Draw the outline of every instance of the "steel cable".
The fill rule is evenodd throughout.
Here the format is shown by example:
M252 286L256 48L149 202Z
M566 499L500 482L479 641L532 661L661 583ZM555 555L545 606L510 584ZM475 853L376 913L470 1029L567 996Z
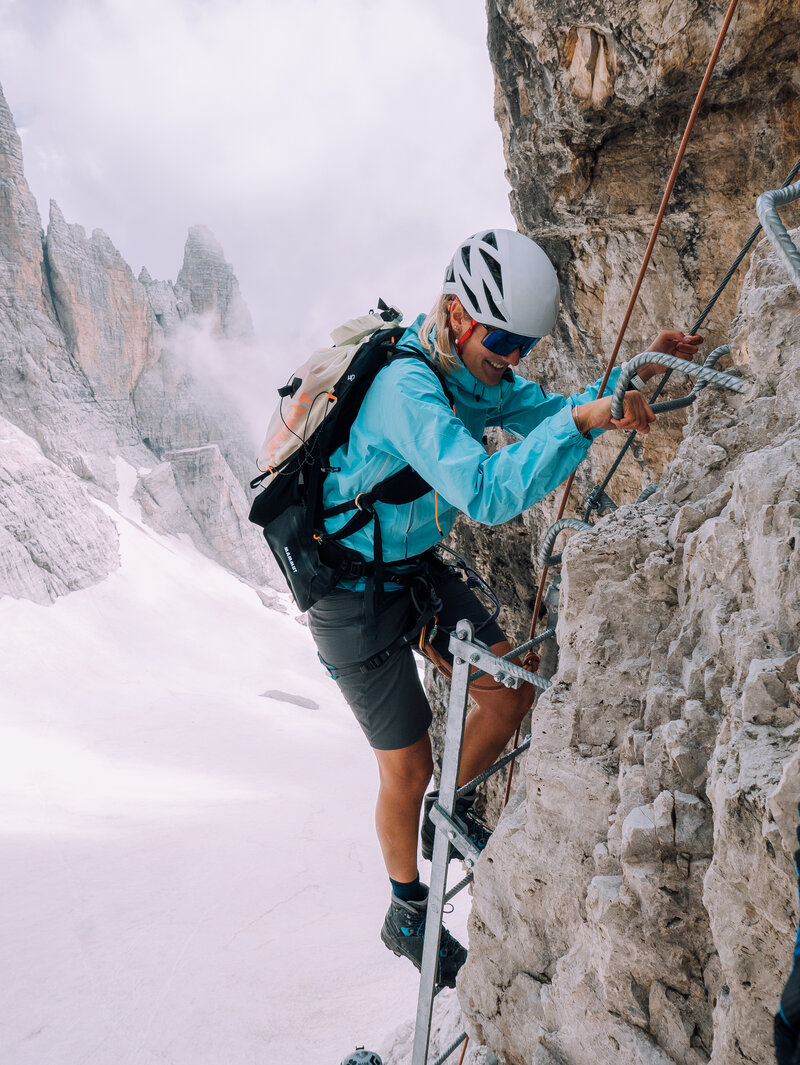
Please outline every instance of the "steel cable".
M694 103L664 192L659 210L633 291L598 393L598 398L603 394L625 334L661 225L694 124L738 2L738 0L731 0ZM534 636L543 597L547 571L546 567L541 571L530 631L530 638ZM574 472L567 481L556 519L562 519L575 476ZM505 802L508 803L513 772L513 763L507 779ZM517 731L515 743L519 740Z
M757 238L762 229L760 222L751 233L723 278L691 328L691 333L695 335L710 313L713 307ZM603 492L610 482L637 434L636 431L631 431L599 488ZM781 189L786 189L800 172L800 157L781 185ZM662 392L672 373L671 369L661 380L650 399L651 405ZM588 520L592 507L588 507L584 515L584 520Z

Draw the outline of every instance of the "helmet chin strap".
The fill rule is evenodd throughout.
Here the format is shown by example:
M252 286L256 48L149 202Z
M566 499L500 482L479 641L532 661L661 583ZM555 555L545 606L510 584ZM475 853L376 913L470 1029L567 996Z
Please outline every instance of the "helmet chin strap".
M448 304L449 315L448 318L448 325L451 336L455 344L457 354L461 354L462 348L478 323L475 319L470 319L470 325L460 337L455 337L455 331L453 321L452 310L455 299Z

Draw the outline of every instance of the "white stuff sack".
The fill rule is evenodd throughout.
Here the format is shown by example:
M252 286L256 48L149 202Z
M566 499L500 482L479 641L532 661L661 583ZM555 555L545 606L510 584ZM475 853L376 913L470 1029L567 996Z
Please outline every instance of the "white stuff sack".
M263 472L271 472L278 469L313 433L322 422L336 401L332 389L345 372L359 348L377 330L399 325L403 316L398 311L398 317L389 321L384 320L380 314L373 313L353 319L336 328L331 335L335 347L317 350L291 377L290 382L299 381L293 395L282 397L270 421L265 439L257 460L257 467Z

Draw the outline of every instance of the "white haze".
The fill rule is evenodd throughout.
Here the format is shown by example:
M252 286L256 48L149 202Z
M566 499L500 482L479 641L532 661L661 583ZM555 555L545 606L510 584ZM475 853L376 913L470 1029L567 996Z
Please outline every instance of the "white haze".
M483 5L472 0L297 1L291 5L261 0L0 0L0 80L22 135L27 177L41 207L55 197L69 221L104 229L136 272L145 264L155 278L175 278L188 227L199 222L210 226L233 264L255 321L263 356L283 377L308 349L327 343L330 328L384 297L412 316L431 305L447 261L459 239L485 225L511 225L500 134L493 117L493 81L485 42L486 17Z
M0 931L7 983L0 1001L0 1062L12 1065L336 1065L358 1042L378 1048L387 1034L414 1015L418 982L413 966L384 949L378 934L389 898L373 824L377 765L337 688L319 665L310 635L293 617L265 609L254 591L197 552L191 544L160 536L144 526L131 495L137 472L117 459L121 491L115 518L120 531L122 567L97 586L61 598L49 608L5 597L0 602L3 684L0 693L0 834L3 838ZM315 710L261 695L269 690L317 703ZM465 935L466 898L448 923L461 936Z
M143 528L133 510L120 520L124 567L97 587L65 597L49 609L6 599L0 602L0 632L5 662L2 693L4 878L2 938L10 964L0 1057L15 1064L224 1065L299 1060L312 1065L338 1061L357 1042L372 1044L413 1012L416 978L411 966L386 952L377 934L389 894L371 819L377 776L371 754L299 625L265 610L251 591L185 545L170 544ZM254 438L267 422L274 386L342 321L386 297L411 316L431 305L456 242L484 225L511 225L482 4L460 0L348 0L270 2L255 0L0 0L0 80L22 136L26 175L46 219L48 199L56 198L69 222L104 229L136 272L145 264L154 278L176 278L189 225L209 225L233 265L256 324L261 371L235 346L214 369L236 393L248 392ZM213 361L205 323L176 339L198 363ZM322 707L317 713L258 698L269 687L313 697Z

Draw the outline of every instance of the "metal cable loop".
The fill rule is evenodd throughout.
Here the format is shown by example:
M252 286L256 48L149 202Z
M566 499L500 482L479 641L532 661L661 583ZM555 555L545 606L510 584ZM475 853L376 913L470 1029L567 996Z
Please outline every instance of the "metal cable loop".
M796 183L777 190L766 191L759 196L756 202L756 212L766 235L795 286L800 292L800 253L794 243L778 215L777 208L800 198L800 180Z
M695 402L698 393L710 383L705 376L696 381L690 393L682 397L657 403L651 401L650 405L655 414L686 407ZM712 350L702 365L703 370L712 370L721 357L730 353L730 344L723 344ZM655 399L658 394L663 390L663 386L673 370L669 369L665 375L664 381L654 393L651 399ZM691 362L686 365L696 365Z
M660 484L656 483L650 485L643 490L637 498L635 502L637 504L644 502L649 498L657 491Z
M559 564L561 560L561 553L551 556L551 551L557 537L563 530L569 528L579 531L592 531L594 527L579 519L567 517L559 519L550 526L546 533L539 550L537 560L541 568Z
M663 390L663 383L648 401L654 414L686 407L692 404L697 397L698 392L707 387L710 382L706 376L702 376L695 383L690 393L682 397L657 403L651 401ZM706 358L700 370L712 370L721 357L730 353L730 344L723 344L713 350ZM673 371L673 367L666 371L665 377L669 377ZM587 506L598 490L595 489L587 502ZM687 367L697 365L685 359ZM623 372L628 365L627 361L622 367ZM666 365L666 360L661 360L661 365ZM612 404L612 415L616 417L613 413L614 408ZM624 378L629 381L627 373ZM691 369L685 372L692 374Z
M592 490L587 498L586 511L583 520L588 522L588 517L592 511L596 511L599 517L618 509L617 504L597 485Z
M612 418L619 419L624 416L623 400L630 381L639 367L655 362L696 378L705 385L711 383L745 395L751 391L751 384L732 375L667 354L655 352L644 352L625 362L623 366L612 397L611 410ZM651 406L654 411L661 405Z

